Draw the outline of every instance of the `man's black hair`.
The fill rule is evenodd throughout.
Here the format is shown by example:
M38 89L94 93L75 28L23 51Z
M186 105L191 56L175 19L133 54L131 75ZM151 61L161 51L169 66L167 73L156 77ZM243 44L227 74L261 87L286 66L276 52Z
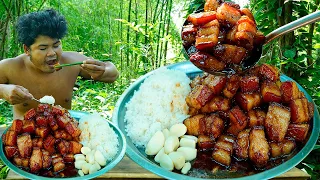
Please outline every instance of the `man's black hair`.
M26 45L28 47L34 43L36 38L40 35L43 35L48 36L55 39L61 39L66 35L67 31L67 23L64 17L54 10L52 9L47 9L49 10L45 10L26 14L20 17L19 18L16 25L17 30L18 34L18 40L22 43Z

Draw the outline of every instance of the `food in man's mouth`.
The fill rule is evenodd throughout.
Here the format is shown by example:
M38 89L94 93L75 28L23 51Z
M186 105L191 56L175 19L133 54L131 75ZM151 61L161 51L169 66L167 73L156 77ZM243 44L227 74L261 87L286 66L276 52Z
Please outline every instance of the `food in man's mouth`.
M200 68L210 70L211 72L218 71L222 71L231 68L237 71L241 69L241 64L259 50L255 48L259 47L264 43L265 39L264 35L259 31L257 29L255 20L250 10L246 8L240 9L240 5L230 2L226 2L218 0L206 0L205 6L203 12L197 12L189 15L185 25L183 26L181 36L182 36L183 44L190 58L190 61Z
M24 170L41 176L56 177L64 177L75 176L77 173L74 167L74 154L80 153L82 145L79 141L79 137L82 131L78 127L78 122L72 118L67 110L59 106L53 106L49 104L39 104L36 109L33 108L26 112L23 120L18 119L14 120L11 126L6 133L2 135L2 140L4 147L6 157L15 165Z
M56 63L55 65L54 63L54 69L57 71L61 70L63 68L57 66L60 66L60 63Z
M126 105L127 110L125 116L125 122L127 123L125 127L127 133L135 145L142 147L146 146L151 137L158 131L170 127L174 124L180 123L187 117L188 109L185 99L191 88L189 87L190 79L183 72L175 70L169 70L164 67L159 69L153 74L148 77L141 85L139 89L134 94L130 101Z
M183 123L187 126L187 135L193 135L198 137L198 142L197 146L198 152L197 159L192 163L192 168L199 169L231 169L234 171L242 171L245 164L246 173L253 173L269 169L285 161L299 151L304 145L308 139L308 134L311 130L313 113L314 113L313 105L298 88L296 83L292 81L281 82L279 73L277 68L268 64L263 64L250 69L246 74L228 75L218 75L204 74L193 79L190 85L192 88L186 99L191 117L187 118ZM205 159L210 159L213 163L205 164Z

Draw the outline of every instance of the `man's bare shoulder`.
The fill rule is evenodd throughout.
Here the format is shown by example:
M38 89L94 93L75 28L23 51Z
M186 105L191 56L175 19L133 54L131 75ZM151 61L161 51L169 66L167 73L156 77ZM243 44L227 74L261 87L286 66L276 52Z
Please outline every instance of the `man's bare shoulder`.
M8 82L8 77L14 72L21 72L21 70L25 67L24 64L24 60L27 56L23 54L13 58L4 59L0 61L0 84L4 84Z
M87 59L87 57L80 53L76 52L68 51L64 51L62 55L63 63L81 62Z
M25 59L27 55L23 54L22 54L18 56L17 57L4 59L0 61L0 69L2 70L12 68L14 68L12 67L16 68L20 67L24 65L24 59ZM2 69L3 68L5 69Z

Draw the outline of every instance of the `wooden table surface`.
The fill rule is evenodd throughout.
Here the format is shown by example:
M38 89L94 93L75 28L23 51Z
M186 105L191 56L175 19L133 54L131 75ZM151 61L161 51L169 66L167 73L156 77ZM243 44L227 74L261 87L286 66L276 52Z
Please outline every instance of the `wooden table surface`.
M108 172L96 178L97 179L160 179L162 178L145 169L140 166L131 160L129 157L125 156L115 167ZM293 168L287 172L273 179L294 180L303 180L311 178L308 174L301 170L297 168ZM23 177L10 170L8 175L6 179L12 180L15 179L19 180L20 179L27 179ZM4 132L5 127L0 127L0 133L2 136L3 130Z

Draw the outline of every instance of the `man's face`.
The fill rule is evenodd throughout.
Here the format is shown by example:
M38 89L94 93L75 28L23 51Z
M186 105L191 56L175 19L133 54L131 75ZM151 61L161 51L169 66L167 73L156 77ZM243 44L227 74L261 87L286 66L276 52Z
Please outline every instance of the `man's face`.
M28 55L30 55L30 59L34 66L43 72L50 73L55 72L54 65L58 63L61 58L62 52L62 48L61 41L58 39L53 39L47 36L39 35L35 40L35 41L30 47Z

